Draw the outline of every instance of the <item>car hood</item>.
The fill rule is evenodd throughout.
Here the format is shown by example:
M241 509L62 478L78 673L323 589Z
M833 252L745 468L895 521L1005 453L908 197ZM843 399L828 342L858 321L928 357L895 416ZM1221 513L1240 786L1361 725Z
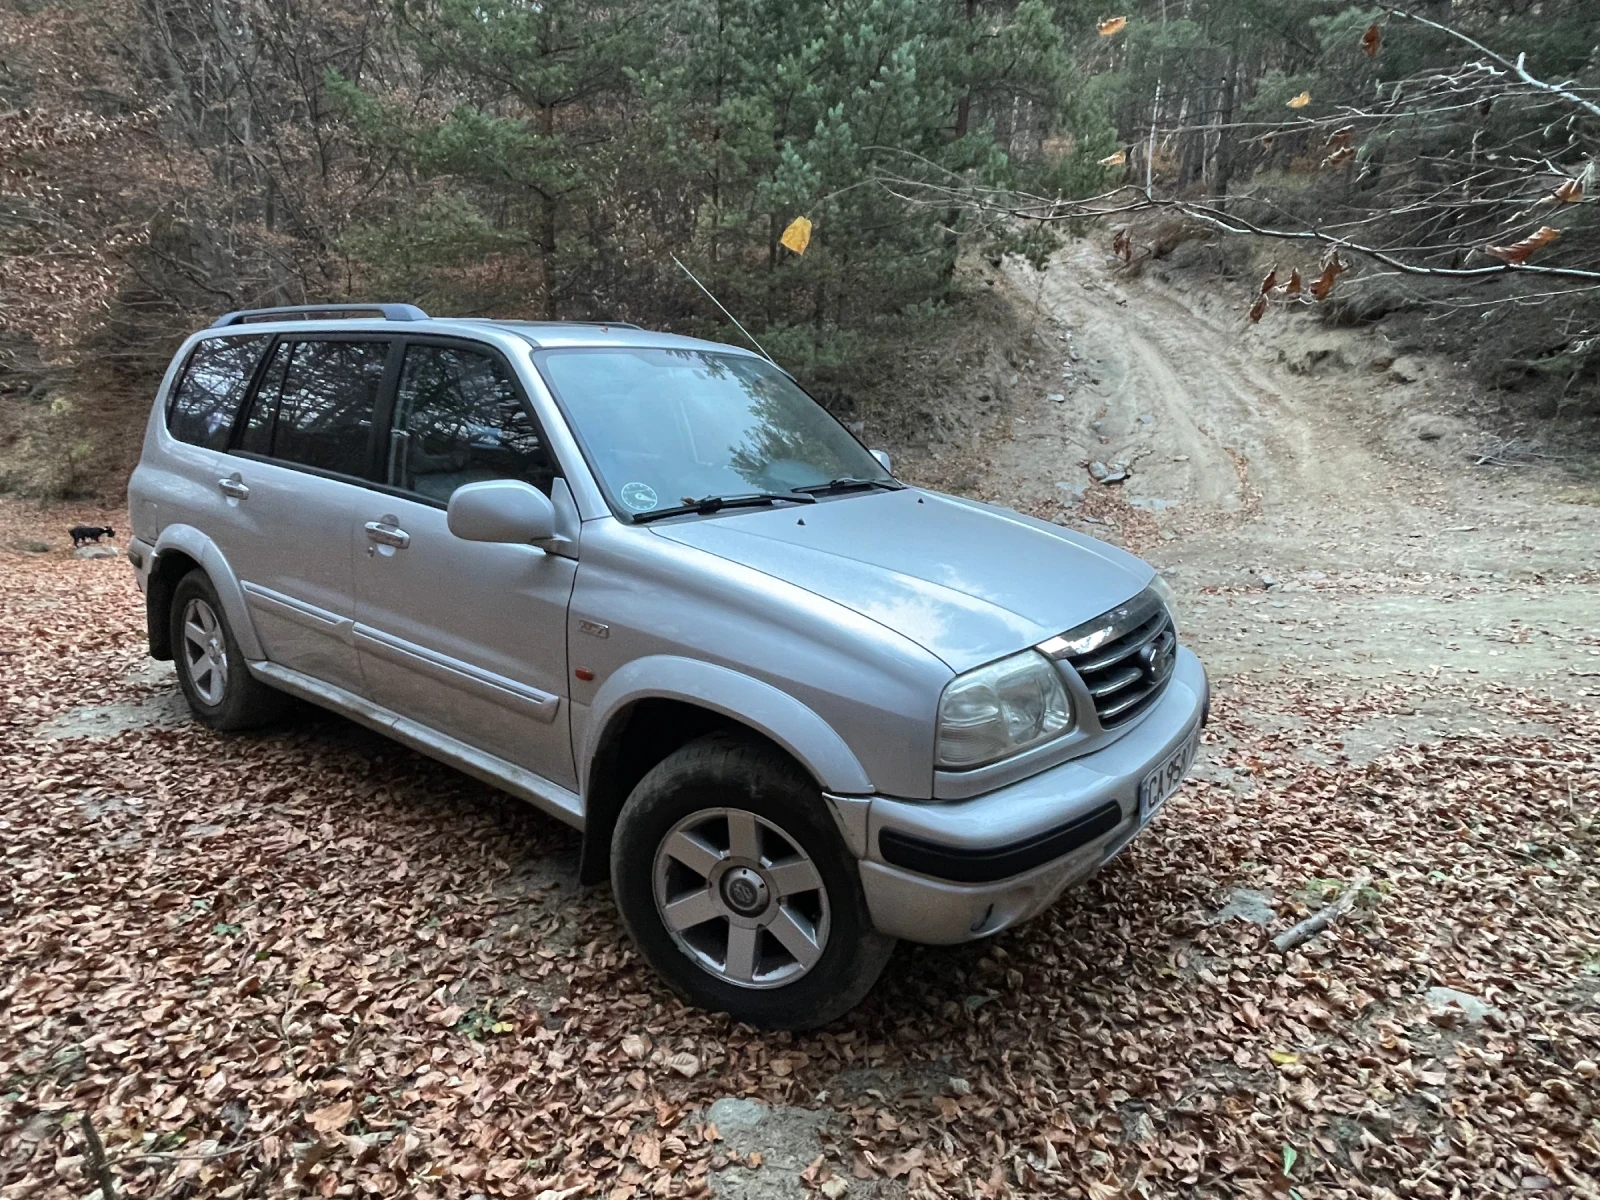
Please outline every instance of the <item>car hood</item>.
M1148 583L1153 569L1130 554L1077 533L1004 509L907 487L902 490L825 499L814 505L740 511L653 527L659 535L752 568L826 598L906 636L960 672L1052 637L1125 601Z

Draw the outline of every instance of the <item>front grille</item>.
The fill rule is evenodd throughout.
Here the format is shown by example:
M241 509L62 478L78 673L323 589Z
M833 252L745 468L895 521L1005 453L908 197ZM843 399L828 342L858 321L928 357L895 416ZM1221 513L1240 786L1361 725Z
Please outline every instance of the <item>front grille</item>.
M1059 655L1075 669L1092 698L1101 727L1109 729L1126 723L1147 709L1160 696L1175 667L1177 643L1174 624L1165 606L1152 593L1145 593L1133 601L1040 647L1048 652L1052 643L1063 648ZM1093 647L1074 654L1069 648L1075 642Z

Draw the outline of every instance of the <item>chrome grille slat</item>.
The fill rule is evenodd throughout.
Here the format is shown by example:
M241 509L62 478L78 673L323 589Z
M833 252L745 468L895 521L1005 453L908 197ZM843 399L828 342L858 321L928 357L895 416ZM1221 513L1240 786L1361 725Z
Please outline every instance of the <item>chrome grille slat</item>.
M1101 727L1109 729L1133 719L1159 697L1170 679L1175 665L1176 633L1170 614L1157 601L1152 608L1139 602L1143 597L1108 613L1098 621L1085 623L1055 642L1066 642L1101 628L1095 648L1078 655L1057 654L1075 669L1092 699Z
M1100 698L1139 682L1144 678L1144 672L1135 667L1128 667L1106 680L1100 681L1089 687L1090 694L1095 697L1098 707Z
M1110 651L1098 651L1080 663L1073 663L1080 672L1095 672L1111 666L1136 653L1147 643L1159 635L1170 623L1164 612L1116 642Z
M1161 690L1159 685L1153 685L1108 705L1096 706L1103 726L1109 726L1115 723L1117 719L1125 714L1133 715L1130 711Z

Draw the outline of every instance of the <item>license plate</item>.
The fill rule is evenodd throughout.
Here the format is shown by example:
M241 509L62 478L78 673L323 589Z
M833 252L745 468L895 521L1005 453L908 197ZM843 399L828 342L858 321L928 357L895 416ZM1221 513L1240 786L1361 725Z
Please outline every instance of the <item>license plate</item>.
M1164 759L1160 765L1146 775L1140 785L1139 798L1141 822L1153 815L1170 795L1178 789L1189 769L1197 747L1199 732L1198 727L1187 735L1182 743Z

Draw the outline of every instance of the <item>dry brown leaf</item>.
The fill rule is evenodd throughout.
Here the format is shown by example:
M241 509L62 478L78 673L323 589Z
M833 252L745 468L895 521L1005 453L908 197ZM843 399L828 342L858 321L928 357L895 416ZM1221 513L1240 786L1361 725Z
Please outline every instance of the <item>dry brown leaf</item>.
M1379 51L1382 40L1382 33L1377 23L1369 24L1360 41L1361 48L1368 58L1375 58Z
M1511 265L1523 265L1538 250L1558 239L1562 235L1559 230L1549 226L1542 226L1534 233L1510 246L1489 245L1484 248L1484 254Z
M1275 264L1263 279L1259 288L1259 295L1265 295L1277 284L1277 269Z
M355 1110L354 1099L346 1099L316 1110L310 1113L307 1118L308 1122L317 1132L325 1134L338 1132L349 1122Z
M1110 37L1120 32L1125 28L1128 18L1124 16L1117 16L1101 20L1096 28L1100 37Z
M642 1059L650 1051L652 1044L647 1034L631 1033L622 1037L621 1048L626 1057L633 1060Z
M632 1157L646 1168L652 1170L659 1167L661 1159L661 1139L651 1131L636 1135L632 1143L631 1152Z
M686 1078L692 1078L701 1071L701 1063L698 1057L688 1052L679 1052L668 1058L666 1065L673 1071Z
M891 1158L883 1164L885 1174L892 1180L907 1174L914 1169L922 1166L926 1155L925 1149L919 1146Z
M1268 297L1264 293L1257 296L1248 313L1249 320L1253 323L1259 323L1268 306Z
M452 1005L428 1017L429 1023L445 1028L450 1028L457 1024L465 1014L466 1009L459 1005Z
M1328 259L1320 276L1310 285L1310 294L1317 301L1323 301L1331 291L1337 279L1346 269L1342 260L1335 251Z
M1127 159L1127 155L1125 150L1120 149L1097 161L1099 165L1107 167L1121 166L1125 164Z
M1301 273L1297 267L1292 269L1289 279L1286 284L1284 289L1287 296L1295 296L1300 294L1302 289L1302 282Z
M1553 199L1560 203L1579 203L1584 197L1584 189L1580 178L1569 178L1556 187L1552 194Z
M1309 91L1303 91L1286 102L1286 106L1292 109L1302 109L1311 103L1311 95Z

